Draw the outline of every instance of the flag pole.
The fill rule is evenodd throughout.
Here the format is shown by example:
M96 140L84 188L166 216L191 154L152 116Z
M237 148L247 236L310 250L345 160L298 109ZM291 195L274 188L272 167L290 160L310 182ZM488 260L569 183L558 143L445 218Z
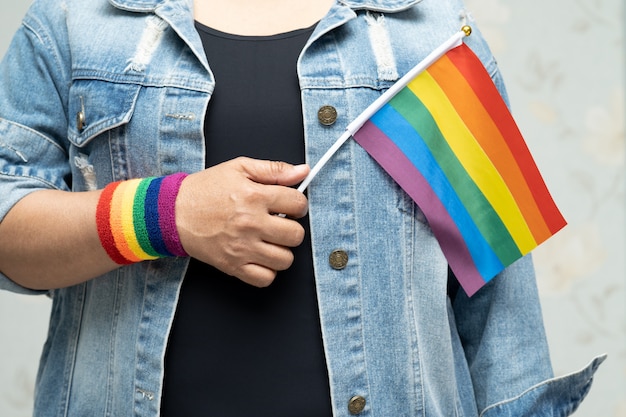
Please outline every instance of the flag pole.
M340 137L327 151L311 170L309 174L298 187L298 191L304 192L313 179L344 143L364 125L370 117L371 117L414 78L451 49L461 44L463 38L471 34L471 27L466 25L453 35L446 41L433 51L395 83L384 93L371 104L354 120L346 127L346 130Z

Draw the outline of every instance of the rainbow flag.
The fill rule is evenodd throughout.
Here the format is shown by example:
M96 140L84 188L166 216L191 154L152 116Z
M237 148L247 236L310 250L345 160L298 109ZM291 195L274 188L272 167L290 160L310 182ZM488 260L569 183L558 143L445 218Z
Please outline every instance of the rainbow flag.
M566 223L551 197L518 128L505 103L481 62L468 46L462 42L444 54L413 78L366 121L353 135L354 139L374 158L415 201L424 213L455 275L466 292L471 295L506 267L526 254L564 227Z
M303 191L317 173L348 138L353 137L394 179L412 198L425 214L451 269L468 295L472 295L497 274L567 225L551 197L521 134L509 110L480 60L461 40L472 32L470 27L464 27L422 61L372 104L347 127L345 132L314 167L299 189Z

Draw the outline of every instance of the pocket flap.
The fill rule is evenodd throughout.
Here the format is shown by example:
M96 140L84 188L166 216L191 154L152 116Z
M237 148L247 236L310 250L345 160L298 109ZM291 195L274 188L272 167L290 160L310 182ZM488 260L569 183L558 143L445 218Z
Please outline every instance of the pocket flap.
M132 116L141 86L136 84L128 83L116 83L99 80L76 80L70 90L68 140L78 147L83 147L93 138L107 130L128 123Z

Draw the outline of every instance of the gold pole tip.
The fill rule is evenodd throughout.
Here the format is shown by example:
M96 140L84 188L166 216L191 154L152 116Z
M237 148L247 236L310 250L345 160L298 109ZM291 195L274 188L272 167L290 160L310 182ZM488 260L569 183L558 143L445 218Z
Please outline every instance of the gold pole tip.
M461 29L461 31L463 31L465 35L466 36L470 36L472 32L472 28L468 25L464 25Z

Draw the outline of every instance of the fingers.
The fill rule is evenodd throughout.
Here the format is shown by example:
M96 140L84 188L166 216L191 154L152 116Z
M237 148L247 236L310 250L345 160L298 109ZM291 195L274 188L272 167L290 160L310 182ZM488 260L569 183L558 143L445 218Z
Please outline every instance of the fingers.
M230 162L237 166L251 182L249 187L237 189L238 194L231 193L230 197L237 201L237 204L245 205L251 202L264 206L270 214L280 213L292 218L302 218L308 213L308 202L304 194L291 187L301 182L310 172L308 165L292 165L284 162L257 160L249 158L241 157Z
M277 274L276 271L261 265L253 264L245 264L237 274L233 274L233 276L250 285L260 288L265 288L272 284Z
M285 162L275 161L268 161L256 160L248 158L238 158L236 161L241 164L250 179L255 182L268 185L275 185L292 186L297 184L304 180L310 171L309 165L292 165Z
M215 265L218 269L247 283L259 287L265 287L271 284L279 271L287 270L292 264L294 260L293 252L287 247L277 245L267 242L232 242L231 246L223 248L225 257L222 263Z
M305 237L305 232L303 227L296 221L278 216L270 216L266 218L267 223L262 225L259 231L259 235L263 241L277 245L291 248L299 246L303 241Z
M272 186L276 190L271 194L271 198L267 202L267 212L270 214L281 214L291 218L298 219L304 217L308 211L308 200L302 193L294 189L278 186Z

